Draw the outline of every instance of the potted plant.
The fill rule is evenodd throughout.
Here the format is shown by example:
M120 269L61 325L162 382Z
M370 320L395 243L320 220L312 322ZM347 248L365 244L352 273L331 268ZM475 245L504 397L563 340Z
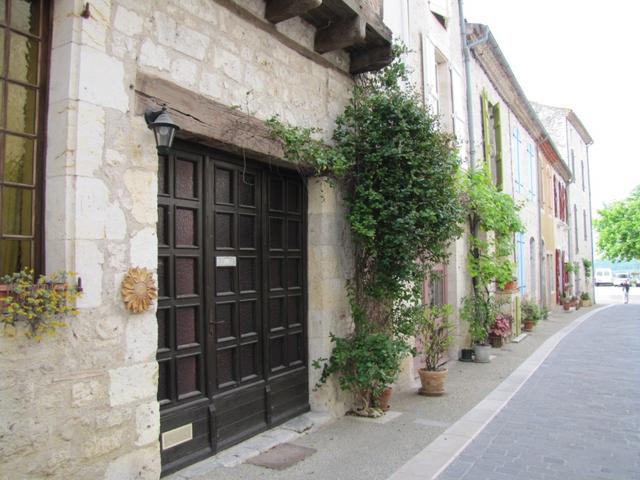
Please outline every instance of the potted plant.
M316 385L318 387L325 383L331 374L336 374L340 388L344 391L348 391L354 394L355 402L353 413L360 416L376 417L381 415L384 410L384 406L374 404L374 399L379 399L387 388L394 382L400 371L402 358L410 353L411 349L403 339L395 338L385 332L377 332L369 330L360 330L347 337L341 338L331 334L331 339L335 346L329 359L321 358L313 361L313 367L322 369L321 377Z
M531 332L535 326L542 317L542 313L539 306L533 302L526 300L522 303L521 308L522 318L524 326L524 331Z
M489 337L490 343L493 348L500 348L503 346L504 340L511 332L512 316L509 314L499 313L489 329Z
M4 323L5 335L14 337L20 324L26 326L25 335L40 340L44 334L54 334L57 328L66 326L63 317L68 314L75 315L79 314L74 305L76 299L80 296L82 291L79 280L77 286L67 280L72 274L65 272L60 272L47 276L42 275L35 279L33 269L26 268L21 271L0 278L0 321Z
M478 293L464 298L461 313L461 317L469 323L469 332L474 353L474 361L480 363L486 363L490 361L490 352L491 346L488 342L489 328L495 319L498 312L498 306L495 300L491 295Z
M517 279L516 277L512 277L511 281L506 282L501 290L507 292L513 292L517 291L518 288L517 283Z
M592 305L589 293L587 292L582 292L581 297L580 295L581 301L581 303L583 307L588 307Z
M418 353L424 354L424 367L419 370L422 387L419 391L420 395L431 396L438 396L444 394L444 384L448 371L444 366L447 360L441 360L453 340L452 332L455 327L453 323L447 320L452 310L450 305L425 307L422 315L417 321L415 335L422 338L422 345Z

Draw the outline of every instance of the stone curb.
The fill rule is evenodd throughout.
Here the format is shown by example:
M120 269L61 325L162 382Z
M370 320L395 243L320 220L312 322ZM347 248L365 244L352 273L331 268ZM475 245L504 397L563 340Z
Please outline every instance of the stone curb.
M535 351L528 358L485 398L433 441L390 476L387 480L434 480L451 464L466 447L489 423L507 404L556 347L560 341L586 320L613 305L607 305L589 312L577 318L550 337Z

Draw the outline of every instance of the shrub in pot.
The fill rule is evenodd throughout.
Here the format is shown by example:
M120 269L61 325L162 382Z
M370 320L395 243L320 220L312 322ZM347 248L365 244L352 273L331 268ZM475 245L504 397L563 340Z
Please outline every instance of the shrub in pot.
M535 326L542 317L542 311L539 306L535 303L526 299L521 306L522 320L524 324L524 330L528 332L532 331Z
M393 383L400 371L402 358L411 353L411 348L403 339L395 338L386 332L377 332L366 329L357 331L348 337L342 338L331 334L331 339L335 345L329 359L321 358L313 361L313 367L323 369L316 388L327 382L330 375L336 374L340 388L355 395L355 403L353 413L363 416L379 416L383 413L378 406L374 405L372 399L381 397L387 387Z
M495 299L489 294L476 293L464 298L461 313L461 318L469 323L469 332L475 357L475 361L479 363L486 363L490 361L489 355L491 347L488 342L489 330L496 317L499 312L499 306Z
M431 396L438 396L444 394L444 384L448 371L444 366L446 361L441 360L453 340L452 333L455 325L447 319L452 311L450 305L425 307L422 315L416 322L416 328L415 335L422 338L422 346L418 352L424 354L425 367L419 370L422 387L419 391L420 395Z
M489 332L489 339L492 347L497 348L502 347L504 340L511 332L512 316L509 314L499 313L490 327Z
M581 303L583 307L587 307L591 306L591 301L590 296L588 292L583 292L580 297L581 299Z

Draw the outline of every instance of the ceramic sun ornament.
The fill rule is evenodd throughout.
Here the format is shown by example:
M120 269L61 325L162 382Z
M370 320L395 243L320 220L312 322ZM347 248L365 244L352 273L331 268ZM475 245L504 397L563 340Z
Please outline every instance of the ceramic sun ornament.
M155 285L153 275L148 269L144 268L135 267L129 269L123 280L121 290L123 300L127 309L134 313L141 313L147 311L153 300L157 298L157 289Z

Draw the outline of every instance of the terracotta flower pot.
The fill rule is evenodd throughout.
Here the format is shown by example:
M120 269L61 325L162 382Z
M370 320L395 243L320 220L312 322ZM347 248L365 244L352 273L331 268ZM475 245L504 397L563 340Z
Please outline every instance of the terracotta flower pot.
M444 394L444 383L449 371L446 369L435 371L430 371L423 368L419 370L420 379L422 386L418 393L425 396L439 396Z
M504 286L502 290L511 292L517 290L517 281L508 281Z
M533 330L535 326L535 322L529 320L525 320L524 323L524 330L528 332L534 331Z
M392 387L386 387L380 396L376 397L372 395L372 400L373 406L377 407L383 411L388 411L390 408L390 399L392 392Z

